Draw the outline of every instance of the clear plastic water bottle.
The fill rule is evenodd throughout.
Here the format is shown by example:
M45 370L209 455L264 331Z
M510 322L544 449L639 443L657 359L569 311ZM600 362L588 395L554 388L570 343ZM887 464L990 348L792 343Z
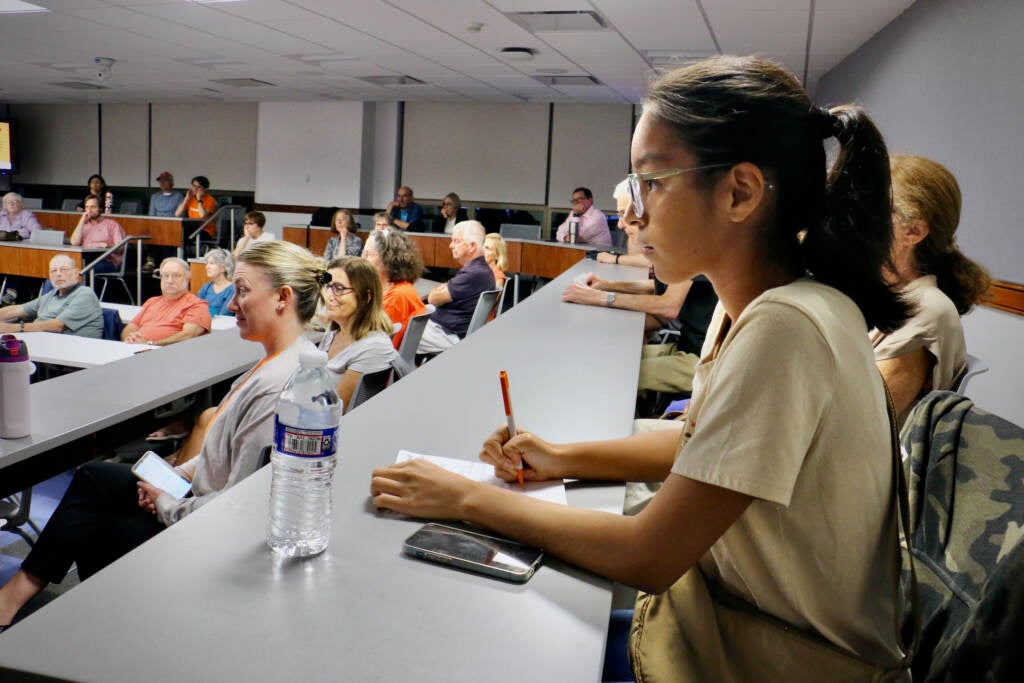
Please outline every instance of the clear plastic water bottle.
M300 557L318 554L327 548L330 532L332 500L332 479L336 463L337 430L342 411L342 405L327 367L327 355L322 351L311 349L300 353L300 365L281 393L276 410L268 534L268 544L273 551L289 557Z

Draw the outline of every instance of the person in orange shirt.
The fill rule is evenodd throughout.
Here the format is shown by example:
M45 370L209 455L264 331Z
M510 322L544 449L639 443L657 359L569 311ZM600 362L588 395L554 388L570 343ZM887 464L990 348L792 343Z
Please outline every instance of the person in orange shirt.
M210 331L211 319L207 303L189 291L189 269L186 262L176 257L169 257L162 262L159 269L161 295L147 300L139 313L123 330L121 338L124 342L164 346L197 337Z
M204 220L210 216L216 211L217 205L215 198L209 194L210 181L207 177L200 175L192 178L191 185L184 198L175 211L175 216L195 220ZM213 235L215 231L215 226L211 224L205 228L205 232Z
M392 343L397 350L400 346L411 317L423 313L426 309L413 284L420 276L424 270L423 260L415 243L399 230L373 231L367 239L362 254L377 270L384 290L382 302L384 311L393 323L400 323L403 327L392 336Z

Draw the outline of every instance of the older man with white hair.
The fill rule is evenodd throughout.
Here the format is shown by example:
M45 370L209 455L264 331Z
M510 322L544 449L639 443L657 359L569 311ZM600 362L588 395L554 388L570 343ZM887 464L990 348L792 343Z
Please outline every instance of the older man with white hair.
M141 310L121 333L124 342L164 346L206 334L211 329L211 317L207 302L189 291L189 265L178 257L169 257L161 262L159 269L161 295L153 297L146 301Z
M22 196L13 192L9 192L3 196L3 208L0 212L0 232L17 232L22 239L28 239L34 231L42 229L40 224L32 212L25 209Z
M494 275L483 254L483 245L486 232L484 226L477 221L471 220L455 224L451 237L450 248L454 259L462 266L448 282L437 286L428 294L427 302L434 305L436 309L426 327L417 352L423 354L433 354L441 352L452 346L465 336L479 297L481 293L495 288Z
M0 322L0 333L39 331L70 334L86 337L102 338L103 326L100 303L92 289L82 285L79 271L71 257L63 254L58 254L51 259L48 273L53 289L27 303L0 308L0 321L16 320L16 322Z

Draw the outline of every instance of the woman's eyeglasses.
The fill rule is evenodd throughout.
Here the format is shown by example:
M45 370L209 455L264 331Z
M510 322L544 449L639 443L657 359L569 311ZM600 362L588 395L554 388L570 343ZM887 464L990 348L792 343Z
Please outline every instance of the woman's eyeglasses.
M673 168L641 173L631 173L626 176L633 212L638 219L644 215L644 208L641 183L646 183L675 176L694 171L731 166L731 163L722 163L686 168Z
M325 285L325 289L331 292L335 298L339 298L349 291L354 291L354 288L345 286L337 282L333 282Z

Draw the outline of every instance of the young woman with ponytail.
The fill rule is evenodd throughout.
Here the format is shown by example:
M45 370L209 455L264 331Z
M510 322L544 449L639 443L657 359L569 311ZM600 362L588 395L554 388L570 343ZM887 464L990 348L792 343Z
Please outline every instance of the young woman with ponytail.
M870 334L878 365L890 389L901 421L920 397L931 390L949 390L966 365L966 348L960 317L984 298L991 282L987 272L960 251L955 239L960 216L961 198L958 183L950 171L940 164L924 157L900 155L891 157L894 237L891 266L885 275L916 308L916 313L900 328L890 334L874 329Z
M418 459L375 471L370 485L375 504L419 517L464 520L498 531L609 578L661 596L640 596L631 647L634 671L642 680L681 680L680 667L694 680L850 680L808 652L772 646L762 660L743 659L736 650L754 643L721 635L714 613L683 599L676 589L694 580L819 643L821 648L864 665L866 677L901 674L905 661L896 635L898 546L892 512L894 468L884 390L866 331L899 329L909 310L882 277L892 240L889 163L884 142L868 116L856 107L818 108L791 74L758 58L716 57L667 74L652 85L632 141L631 205L624 218L637 227L639 240L659 279L672 284L705 273L721 299L694 380L693 400L683 433L653 432L614 441L555 445L523 429L512 439L503 426L486 439L481 455L504 480L513 481L520 462L528 480L564 478L665 482L645 509L631 517L548 504L460 478ZM666 614L673 635L649 649L635 635ZM839 140L838 158L826 174L825 139Z

